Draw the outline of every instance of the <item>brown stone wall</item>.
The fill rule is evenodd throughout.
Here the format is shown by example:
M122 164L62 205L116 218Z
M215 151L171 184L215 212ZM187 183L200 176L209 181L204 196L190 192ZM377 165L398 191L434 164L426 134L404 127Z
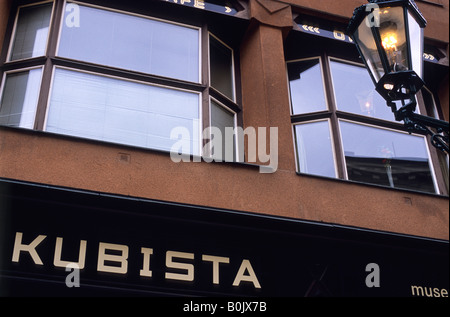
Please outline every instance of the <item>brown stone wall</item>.
M297 175L294 170L281 170L274 174L260 174L257 168L243 165L215 163L173 163L168 154L85 141L39 133L0 128L0 177L74 188L175 202L311 220L444 239L448 239L449 216L448 211L448 198L359 185L337 180L333 181L324 179Z
M5 33L8 21L12 0L0 0L0 46L3 44L4 38Z

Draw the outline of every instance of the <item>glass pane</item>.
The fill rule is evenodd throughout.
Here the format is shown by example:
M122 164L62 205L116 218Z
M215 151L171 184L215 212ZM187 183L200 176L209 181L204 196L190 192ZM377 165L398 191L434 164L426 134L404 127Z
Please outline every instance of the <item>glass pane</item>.
M305 173L336 178L336 173L329 121L322 121L320 122L306 123L295 126L296 136L297 152L299 167L301 173Z
M320 111L327 110L327 105L324 90L321 67L319 58L305 61L293 62L288 63L288 72L290 84L291 101L293 114L301 114Z
M424 137L410 135L403 133L397 132L346 122L341 122L341 133L342 133L348 176L350 180L399 188L435 193L435 189L430 165L430 161Z
M68 9L64 20L59 48L59 56L115 67L199 83L199 30L191 28L146 18L79 5L80 25L71 22L72 10Z
M233 55L231 50L216 39L212 36L210 36L210 44L211 84L213 87L217 89L231 99L234 99L233 78Z
M385 50L390 68L391 71L403 71L409 69L408 46L406 38L406 33L404 11L403 7L388 7L380 10L380 26L379 30L383 48Z
M413 70L423 79L423 50L424 46L423 42L424 38L423 35L423 31L412 15L408 12L409 31L410 35L411 46L412 64Z
M376 43L374 39L371 27L369 22L365 19L360 25L355 33L355 41L359 42L359 47L362 55L367 64L374 79L377 82L385 75L383 67L377 47Z
M226 140L226 128L235 128L235 115L231 112L226 109L219 104L212 100L211 101L211 127L219 128L221 132L222 136L222 155L220 156L214 152L214 147L212 153L212 157L216 159L219 158L223 161L235 161L235 157L236 141L233 135L233 141L232 148L227 148L225 140ZM230 156L234 159L229 160L227 156ZM228 154L230 150L232 155Z
M335 61L331 61L331 69L336 100L338 110L344 111L387 120L396 120L391 110L386 104L386 102L376 90L366 69L363 67L352 65Z
M148 148L170 151L172 146L178 141L170 139L172 129L183 127L189 131L191 153L185 154L199 154L198 126L199 118L199 94L153 86L95 75L56 68L51 97L46 130L51 132Z
M19 15L15 31L12 49L10 55L10 60L17 60L41 56L45 55L46 51L47 41L53 3L41 4L43 5L24 7L19 10Z
M40 90L41 76L42 70L40 69L35 69L6 75L0 106L0 125L33 129L35 121L37 104Z

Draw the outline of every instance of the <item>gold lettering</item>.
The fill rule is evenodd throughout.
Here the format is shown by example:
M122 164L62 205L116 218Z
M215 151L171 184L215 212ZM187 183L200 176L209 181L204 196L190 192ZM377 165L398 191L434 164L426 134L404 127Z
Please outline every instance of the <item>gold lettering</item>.
M204 0L194 0L194 7L201 9L205 9L205 4Z
M412 295L414 296L425 297L437 297L435 298L444 297L448 297L448 292L446 289L442 289L429 287L425 287L412 285L411 287Z
M412 291L412 295L415 296L424 296L423 288L420 286L411 286ZM420 290L420 294L419 292Z
M120 274L126 274L128 270L128 260L129 250L128 246L122 245L110 244L104 243L100 243L99 246L98 262L97 269L100 272L104 272ZM105 253L107 250L120 252L122 255L114 255ZM104 263L108 261L120 264L120 266L111 266Z
M54 266L56 267L67 268L70 264L75 264L79 270L83 270L85 268L86 250L87 241L83 240L80 241L80 248L79 253L78 262L72 262L62 261L61 259L63 240L63 238L57 238L56 243L54 257Z
M344 33L340 31L335 30L333 33L334 37L339 40L345 41L346 39L346 37Z
M436 59L432 54L430 54L424 53L424 57L426 60L430 60L432 61Z
M441 289L435 288L433 289L434 297L441 297L440 290Z
M153 249L143 248L141 248L141 253L142 253L144 257L143 262L143 268L144 269L140 270L140 276L148 277L152 277L152 272L150 269L150 257L153 253Z
M241 282L243 281L250 282L254 284L255 288L260 289L261 289L261 286L249 260L244 260L242 263L240 268L233 283L233 286L240 286ZM244 275L247 270L249 274L250 275Z
M212 262L213 264L213 284L218 285L220 284L219 269L220 262L221 263L227 264L231 263L229 258L213 256L203 255L202 260L206 262Z
M166 267L174 269L185 270L186 272L185 274L175 273L165 273L165 278L167 279L183 281L187 281L191 282L194 281L194 267L192 264L175 262L173 259L174 258L194 260L194 254L190 253L177 252L171 251L166 252Z
M28 252L29 254L32 258L35 264L39 265L43 265L43 263L38 254L36 250L37 246L44 240L45 240L47 236L43 235L38 236L32 243L28 245L22 244L23 233L17 231L14 246L12 261L13 262L19 263L20 253L23 252Z
M320 29L317 27L312 26L308 25L302 25L302 28L306 31L308 31L312 33L320 34Z

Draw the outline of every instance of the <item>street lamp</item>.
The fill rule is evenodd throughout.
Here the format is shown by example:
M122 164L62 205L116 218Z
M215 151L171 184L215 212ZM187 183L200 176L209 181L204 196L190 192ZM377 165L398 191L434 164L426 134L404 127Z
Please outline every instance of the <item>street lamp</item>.
M424 39L423 30L426 26L427 22L413 0L369 0L369 3L356 8L347 30L348 35L353 39L375 85L377 91L385 100L394 113L396 120L403 121L409 132L425 133L431 136L432 144L437 148L449 154L449 123L415 113L417 104L415 95L425 84L422 78L423 74L423 55ZM402 101L402 107L398 110L395 101Z

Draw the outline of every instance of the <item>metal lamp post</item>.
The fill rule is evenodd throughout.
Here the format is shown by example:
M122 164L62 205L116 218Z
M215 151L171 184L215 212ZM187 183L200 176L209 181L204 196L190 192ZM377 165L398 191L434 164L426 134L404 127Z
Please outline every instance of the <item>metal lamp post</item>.
M417 103L415 95L425 84L422 78L423 74L423 56L424 38L423 31L427 23L413 0L369 0L369 3L355 9L354 14L348 26L347 33L354 41L375 85L377 92L386 100L388 105L392 110L397 121L404 121L405 125L409 132L425 133L431 136L432 144L437 148L449 154L449 123L447 122L415 113ZM402 101L402 106L399 110L395 101Z

